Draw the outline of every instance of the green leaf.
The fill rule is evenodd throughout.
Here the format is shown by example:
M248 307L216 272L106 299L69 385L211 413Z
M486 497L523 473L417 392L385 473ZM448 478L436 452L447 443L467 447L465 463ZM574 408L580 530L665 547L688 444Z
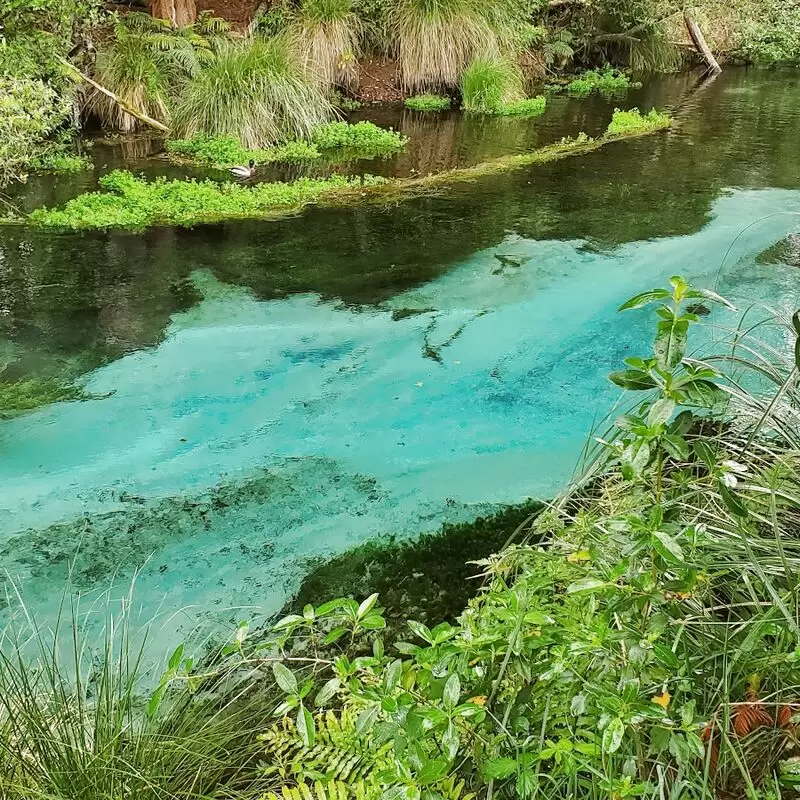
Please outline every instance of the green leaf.
M792 324L797 335L800 337L800 309L793 314L792 320Z
M334 696L341 686L341 681L335 677L328 680L323 686L317 694L313 703L318 707L323 705Z
M402 660L397 659L389 664L384 675L384 685L387 692L393 691L399 683L402 672L403 665Z
M648 427L653 427L666 424L672 416L676 407L675 401L665 398L654 402L649 411L647 421Z
M483 767L484 775L488 778L501 780L509 778L517 770L517 760L509 758L496 758L486 762Z
M245 640L248 634L249 628L249 624L245 621L243 621L238 624L235 634L235 640L238 644L242 644Z
M653 651L656 658L660 663L670 669L677 669L679 662L677 657L672 649L662 644L653 644Z
M315 611L313 605L309 604L306 604L303 609L303 616L306 621L310 622L315 619Z
M427 785L436 782L445 775L448 767L448 762L443 759L433 759L426 762L416 776L416 782L421 785Z
M688 732L686 735L686 743L697 758L703 759L704 755L704 746L701 739L695 733Z
M582 592L591 592L600 589L606 588L608 584L607 582L594 578L585 578L574 582L568 586L566 592L570 594Z
M364 600L359 606L357 612L357 618L361 619L367 615L370 610L374 607L378 598L378 593L374 593Z
M660 369L670 371L680 364L684 356L688 338L688 322L684 320L658 322L657 333L653 348L657 363Z
M326 645L334 643L349 631L344 627L338 627L333 629L324 637L323 642Z
M694 423L694 415L692 411L688 410L684 410L673 420L668 429L668 434L676 436L682 436L690 431Z
M737 517L742 518L746 518L750 515L748 510L738 495L731 489L720 479L717 483L721 498L729 511Z
M286 666L279 662L273 662L272 667L276 682L281 689L288 694L296 694L298 689L297 681L295 675Z
M664 450L677 461L687 461L690 455L690 451L688 443L685 439L680 436L669 434L665 434L661 441Z
M450 721L442 737L442 746L446 755L451 762L458 753L460 742L460 738L457 729L452 721Z
M158 687L152 695L148 703L146 712L148 717L154 717L161 703L167 688L166 684L163 684Z
M313 717L306 707L300 704L296 719L296 727L299 735L305 747L310 748L314 747L315 735L315 725Z
M316 608L316 617L326 616L336 610L342 608L345 600L344 598L337 598L322 604Z
M658 726L651 729L650 740L649 754L654 755L658 755L664 752L669 748L671 733L669 729Z
M616 385L626 390L633 391L649 390L653 388L657 385L655 380L647 373L643 371L634 369L614 372L609 375L609 380Z
M430 644L434 643L430 629L422 623L411 620L407 622L409 627L417 636Z
M699 458L712 470L713 470L716 465L716 456L715 452L709 444L702 440L698 439L692 443L692 447Z
M665 289L654 289L637 295L631 298L620 306L618 312L640 308L657 301L666 299L670 297L670 292Z
M274 630L278 630L304 622L304 617L294 614L283 617L273 627Z
M184 650L184 645L180 644L172 653L168 662L167 669L168 671L177 669L182 662Z
M461 691L460 682L458 675L454 673L450 675L445 684L442 698L445 709L452 710L457 706Z
M361 736L373 727L379 715L379 706L375 705L368 707L362 711L356 720L355 727L355 732L357 736Z
M623 721L620 717L613 717L603 733L602 742L602 748L604 752L610 754L616 752L621 745L625 731L625 727Z
M570 710L574 716L579 716L584 713L586 706L585 696L582 694L577 694L571 699Z
M724 297L711 290L705 289L694 289L686 293L685 297L688 299L703 298L724 306L732 311L736 311L738 309Z
M386 623L384 618L380 614L374 613L360 620L360 627L366 630L376 630L386 627Z
M673 288L673 298L679 302L684 299L689 288L688 284L682 276L675 275L671 277L669 281Z
M685 560L682 548L676 540L664 531L655 531L652 536L651 543L660 556L667 561L675 563L681 563Z

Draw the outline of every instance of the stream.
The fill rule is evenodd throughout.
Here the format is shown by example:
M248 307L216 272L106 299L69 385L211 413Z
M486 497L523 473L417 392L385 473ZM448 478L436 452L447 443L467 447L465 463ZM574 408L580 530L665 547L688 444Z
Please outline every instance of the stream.
M621 397L606 378L627 356L647 354L654 325L647 312L618 315L619 303L678 274L732 298L742 310L757 302L788 313L800 306L800 259L758 257L800 227L800 74L730 70L698 91L691 75L660 78L620 100L553 98L543 119L485 119L368 108L355 115L398 128L411 138L408 152L384 161L346 165L345 170L397 175L423 174L536 147L582 131L598 136L616 107L671 108L680 122L666 133L611 145L591 154L449 187L402 203L307 210L291 218L148 231L68 234L0 226L0 343L6 378L76 377L92 400L55 404L0 424L0 552L4 569L31 608L46 619L55 615L67 580L91 602L113 585L122 594L136 574L136 604L143 618L162 614L165 642L193 630L274 614L317 560L381 535L411 537L451 521L467 521L529 497L552 497L574 473L587 437ZM201 175L150 156L148 142L94 145L95 171L76 176L36 177L14 191L24 208L57 204L91 187L106 170L122 166L147 174ZM734 326L738 316L718 309L709 321Z

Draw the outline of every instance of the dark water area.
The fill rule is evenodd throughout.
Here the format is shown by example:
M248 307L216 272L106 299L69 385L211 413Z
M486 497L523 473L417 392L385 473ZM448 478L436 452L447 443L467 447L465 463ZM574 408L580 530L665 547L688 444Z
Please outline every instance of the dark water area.
M86 592L148 563L139 581L148 600L203 608L239 605L274 611L285 602L314 559L389 533L406 537L556 491L569 476L590 427L615 401L605 374L649 343L646 317L617 318L618 303L677 272L736 296L791 309L800 300L797 266L757 258L797 229L800 206L800 74L741 69L701 86L693 74L659 78L621 99L552 97L546 115L535 120L485 119L450 113L424 115L397 108L361 110L355 116L395 126L411 138L407 152L382 161L347 165L341 169L403 176L425 174L530 149L579 133L602 134L615 107L668 108L677 120L672 130L546 165L453 185L404 202L308 209L288 219L121 232L60 233L0 226L0 356L4 377L77 377L98 400L52 406L4 424L0 432L0 547L6 566L42 603L63 580L78 540L84 543L75 572ZM203 175L147 155L150 143L93 146L94 173L32 179L14 193L24 208L56 204L92 187L112 167L172 176ZM513 255L521 266L507 269L499 256Z

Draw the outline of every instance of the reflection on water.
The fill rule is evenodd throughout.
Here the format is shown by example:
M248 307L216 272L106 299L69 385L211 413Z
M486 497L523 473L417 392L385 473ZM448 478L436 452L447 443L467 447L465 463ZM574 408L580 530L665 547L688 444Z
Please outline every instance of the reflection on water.
M626 104L674 106L682 124L666 134L610 146L595 154L465 184L389 207L318 208L279 222L252 222L129 233L60 234L0 228L0 327L12 356L7 375L84 375L87 389L106 399L50 407L2 426L0 546L6 566L42 604L62 581L78 540L84 543L73 573L82 590L105 584L118 568L125 575L153 554L140 580L147 602L220 608L240 602L274 610L296 583L306 559L382 533L411 534L533 494L551 494L568 476L588 430L617 397L604 375L625 357L642 351L649 337L647 316L616 317L614 310L622 299L678 271L737 296L793 307L798 301L797 267L788 259L757 257L798 229L791 212L800 212L799 75L731 71L697 94L690 77L668 78L631 95ZM541 121L493 120L389 111L385 120L413 135L411 150L379 166L400 174L437 170L535 146L581 129L595 134L606 126L613 103L599 99L580 104L561 97ZM95 177L34 181L21 191L27 205L58 202ZM119 164L119 150L97 147L98 172ZM765 220L740 238L720 274L722 258L736 234L761 217Z

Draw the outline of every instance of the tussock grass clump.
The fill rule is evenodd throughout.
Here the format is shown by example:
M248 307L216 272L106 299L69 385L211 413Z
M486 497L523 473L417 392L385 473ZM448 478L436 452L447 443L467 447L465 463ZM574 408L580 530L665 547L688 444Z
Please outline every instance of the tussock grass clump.
M476 113L504 115L530 116L539 115L544 112L547 99L543 96L528 99L524 99L523 82L518 69L508 60L500 58L491 59L479 58L472 62L463 75L461 81L462 103L465 110Z
M187 679L193 662L179 645L161 675L162 666L146 660L147 628L134 627L130 595L117 602L108 600L104 608L67 608L55 631L28 618L26 622L15 621L3 630L3 647L0 657L0 792L5 800L29 800L33 798L80 798L84 800L110 800L126 797L149 800L230 796L239 786L249 786L258 797L258 734L266 728L272 699L251 684L237 687L223 669L212 686L198 678ZM104 626L96 638L83 632L87 619Z
M327 86L352 87L358 81L357 59L361 29L361 21L352 9L352 0L302 0L294 28L296 43L308 70Z
M287 36L268 39L252 37L242 41L223 40L217 45L215 59L198 74L182 93L174 114L174 126L178 136L191 137L196 133L236 137L247 149L258 149L293 138L307 138L314 128L333 116L334 111L323 87L309 76L291 47Z
M390 31L395 41L403 86L409 90L432 89L457 86L464 70L479 55L498 55L514 20L509 5L502 0L398 0L389 17Z
M105 191L87 193L74 198L59 209L37 209L28 217L33 224L67 229L118 228L139 229L154 225L171 225L186 226L225 219L263 216L271 210L301 207L326 195L379 183L382 179L370 176L363 179L334 175L325 179L303 178L292 183L273 182L246 186L235 183L218 183L211 181L188 181L159 179L151 182L136 177L129 172L117 170L101 178L100 183Z
M405 98L404 104L408 109L419 111L440 111L449 109L451 106L451 101L449 97L428 93Z
M637 108L629 110L625 111L616 108L613 113L612 120L607 129L606 135L611 137L661 129L671 126L671 118L666 113L658 112L654 107L644 116Z

